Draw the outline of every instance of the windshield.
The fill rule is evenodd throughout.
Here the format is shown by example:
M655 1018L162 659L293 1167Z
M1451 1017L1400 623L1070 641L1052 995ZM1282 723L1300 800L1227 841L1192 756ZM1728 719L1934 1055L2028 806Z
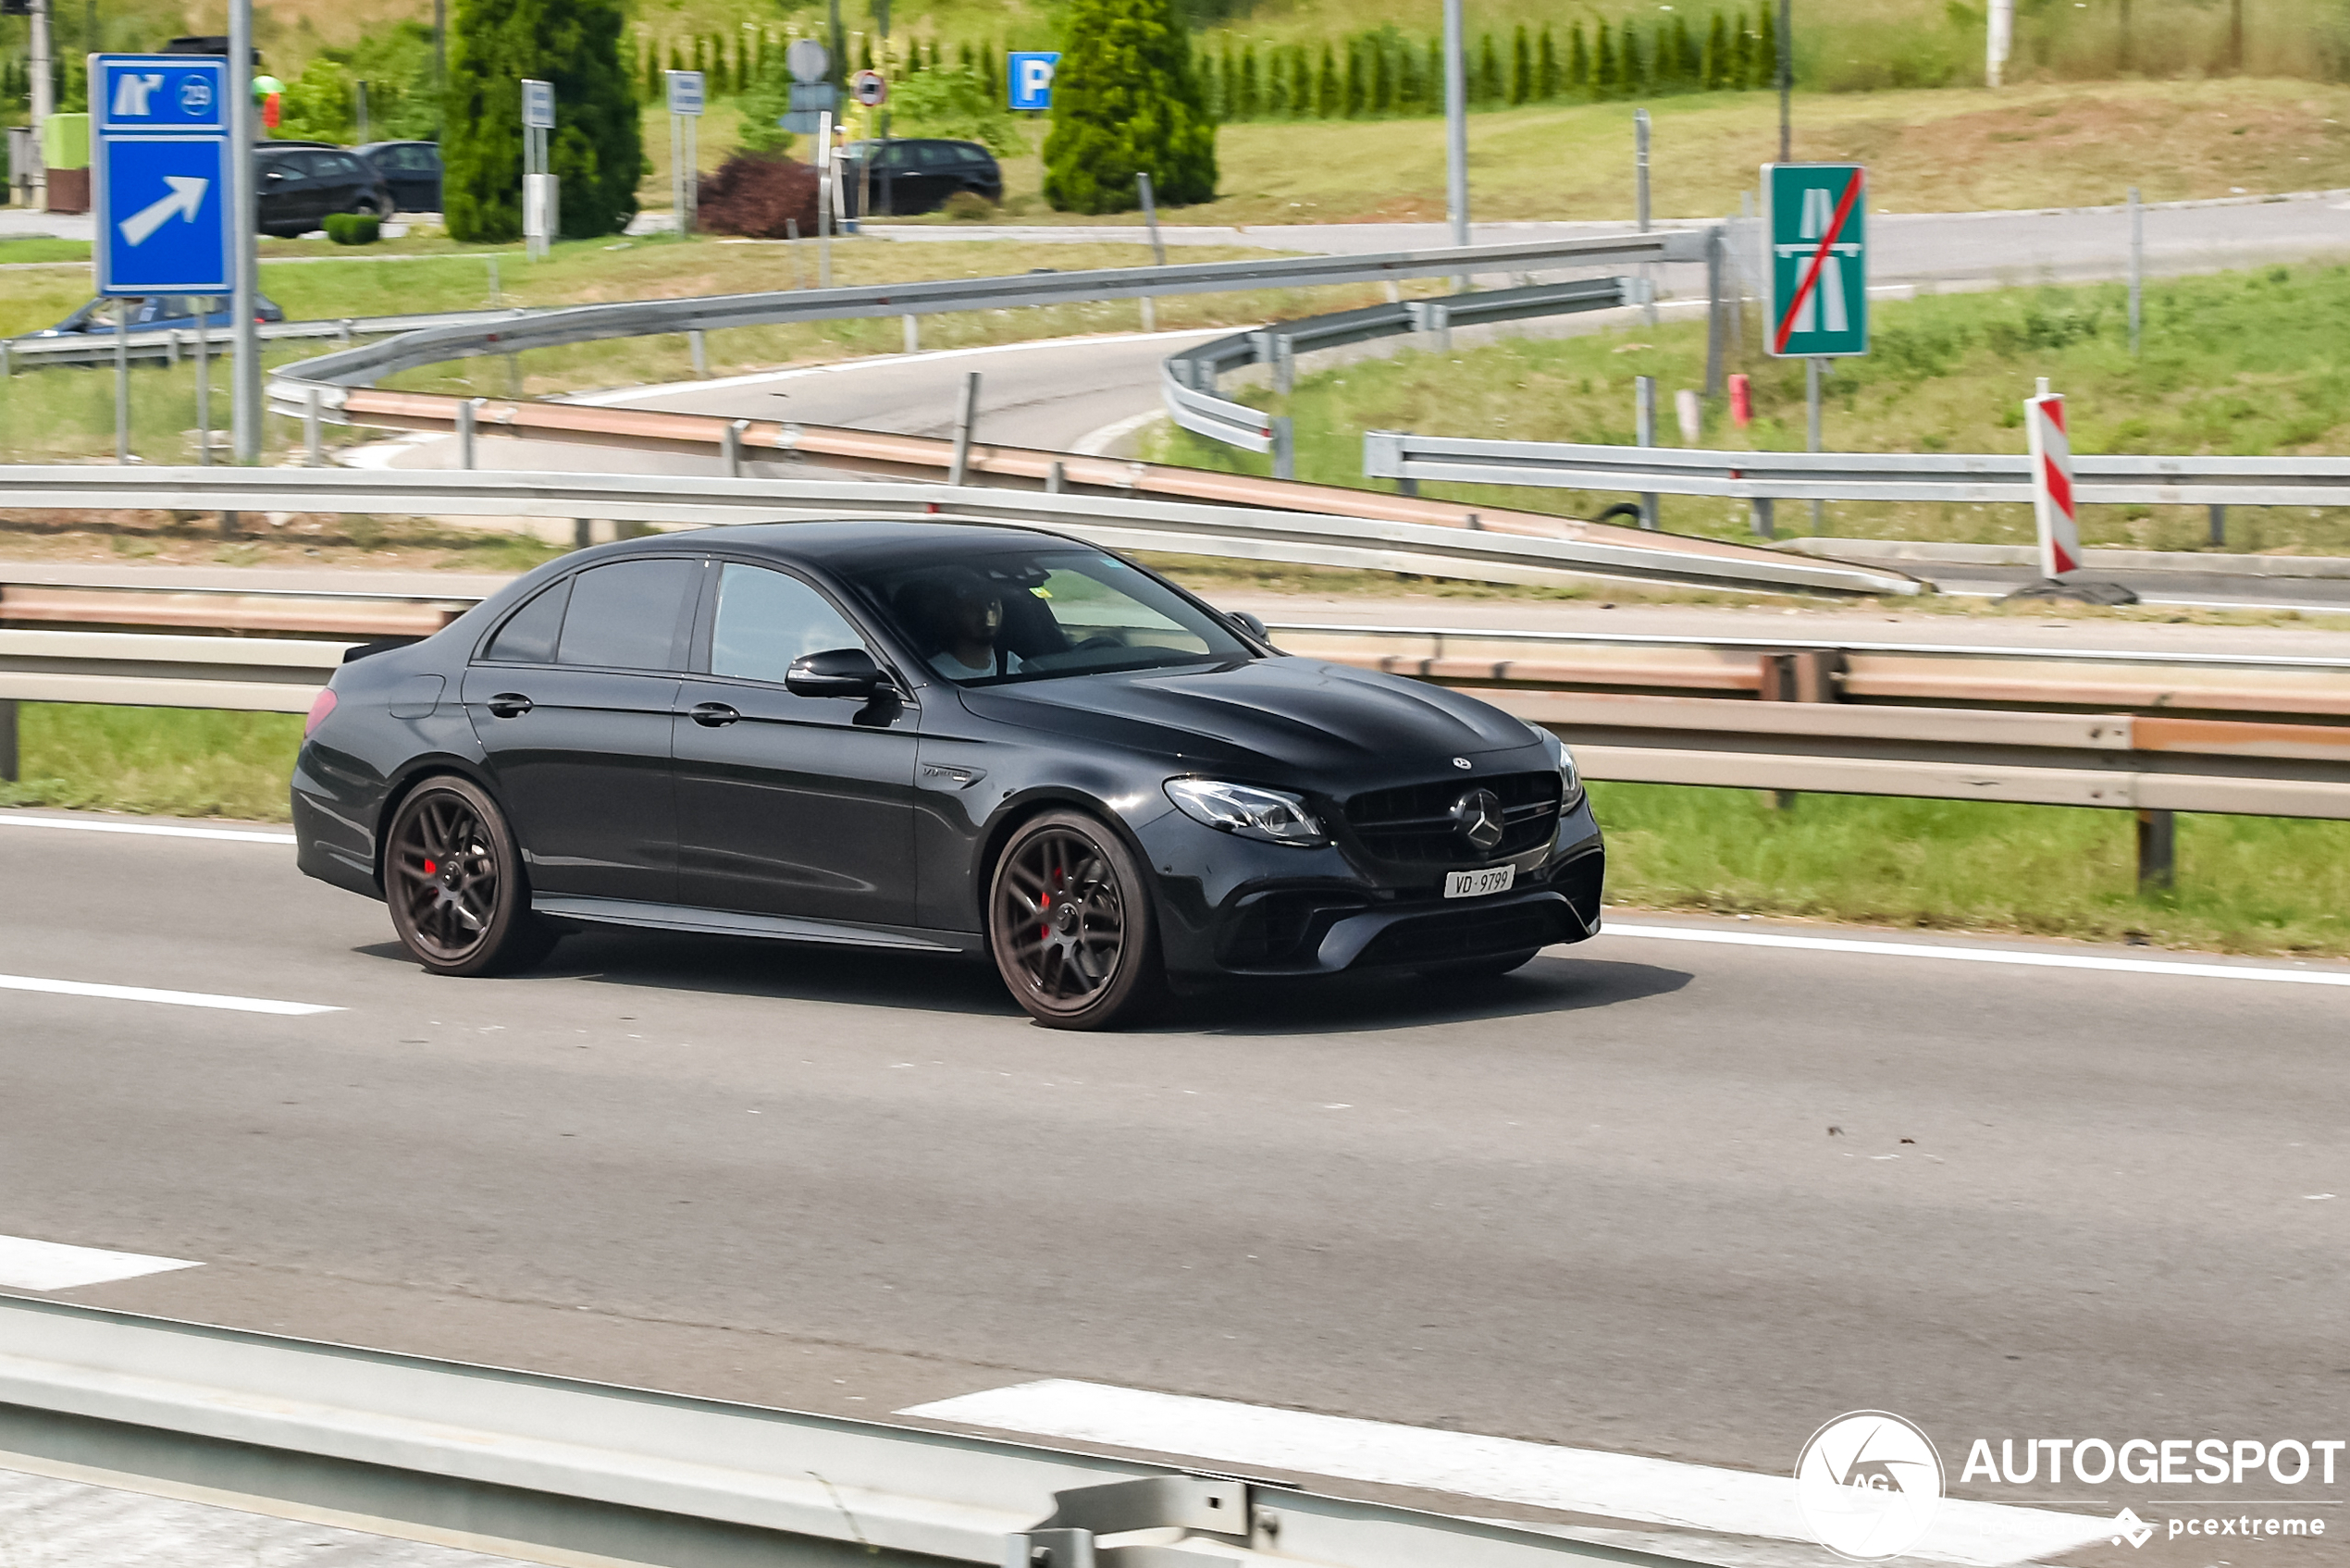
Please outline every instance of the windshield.
M948 562L885 566L850 574L850 580L939 675L961 685L989 685L1101 673L1226 661L1251 658L1251 649L1208 612L1121 560L1083 547L1046 545L966 555Z

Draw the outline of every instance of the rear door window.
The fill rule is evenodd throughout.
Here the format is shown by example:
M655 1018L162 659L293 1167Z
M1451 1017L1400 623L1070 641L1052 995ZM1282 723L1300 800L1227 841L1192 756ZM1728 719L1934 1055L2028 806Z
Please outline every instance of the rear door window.
M575 576L556 653L558 663L652 671L674 670L682 665L676 655L688 590L694 584L699 562L684 559L627 561L592 568Z

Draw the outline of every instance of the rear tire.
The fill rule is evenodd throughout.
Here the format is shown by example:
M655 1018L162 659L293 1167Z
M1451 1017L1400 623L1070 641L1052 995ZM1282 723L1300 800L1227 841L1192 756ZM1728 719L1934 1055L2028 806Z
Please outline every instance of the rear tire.
M451 776L431 779L409 795L399 807L385 842L383 883L395 930L405 949L429 971L464 977L510 972L528 968L545 956L556 939L552 930L531 912L528 884L516 843L502 813L483 789L466 780Z
M1528 949L1523 951L1424 967L1416 972L1423 979L1450 981L1497 978L1520 969L1538 956L1540 949Z
M1100 820L1076 811L1055 811L1022 824L1000 852L991 879L988 924L990 947L999 974L1016 1000L1042 1025L1060 1030L1107 1030L1140 1020L1164 1003L1168 989L1150 888L1122 840Z

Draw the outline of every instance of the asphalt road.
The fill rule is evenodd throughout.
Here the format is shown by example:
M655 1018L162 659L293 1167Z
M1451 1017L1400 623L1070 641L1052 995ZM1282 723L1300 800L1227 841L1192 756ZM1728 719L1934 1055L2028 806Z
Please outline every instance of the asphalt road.
M0 1234L194 1260L204 1266L66 1292L102 1304L855 1414L1054 1376L1782 1473L1815 1425L1849 1408L1894 1409L1937 1434L1951 1464L1971 1435L2336 1436L2350 1372L2343 1256L2350 1176L2340 987L1608 936L1473 990L1387 981L1207 998L1151 1031L1082 1038L1032 1028L982 968L631 933L570 938L542 974L474 982L427 978L397 952L380 907L299 878L283 846L0 826L0 969L19 976L326 1004L345 1010L294 1018L0 989ZM1960 1493L2009 1501L2062 1494L1976 1483ZM1738 936L1763 926L1648 920Z

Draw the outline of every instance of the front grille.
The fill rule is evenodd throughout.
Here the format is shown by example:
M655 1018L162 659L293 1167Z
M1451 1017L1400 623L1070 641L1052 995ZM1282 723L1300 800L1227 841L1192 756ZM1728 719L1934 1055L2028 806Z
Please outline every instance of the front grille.
M1476 852L1458 836L1451 813L1454 803L1469 791L1479 787L1492 791L1504 807L1505 833L1488 859L1503 859L1546 845L1553 835L1561 805L1562 781L1557 771L1545 770L1488 778L1466 777L1364 793L1347 799L1344 809L1349 829L1367 852L1382 860L1403 863L1455 863L1476 858Z
M1377 934L1356 960L1357 965L1426 964L1520 952L1583 934L1573 928L1573 917L1554 900L1537 903L1427 915L1399 921Z

